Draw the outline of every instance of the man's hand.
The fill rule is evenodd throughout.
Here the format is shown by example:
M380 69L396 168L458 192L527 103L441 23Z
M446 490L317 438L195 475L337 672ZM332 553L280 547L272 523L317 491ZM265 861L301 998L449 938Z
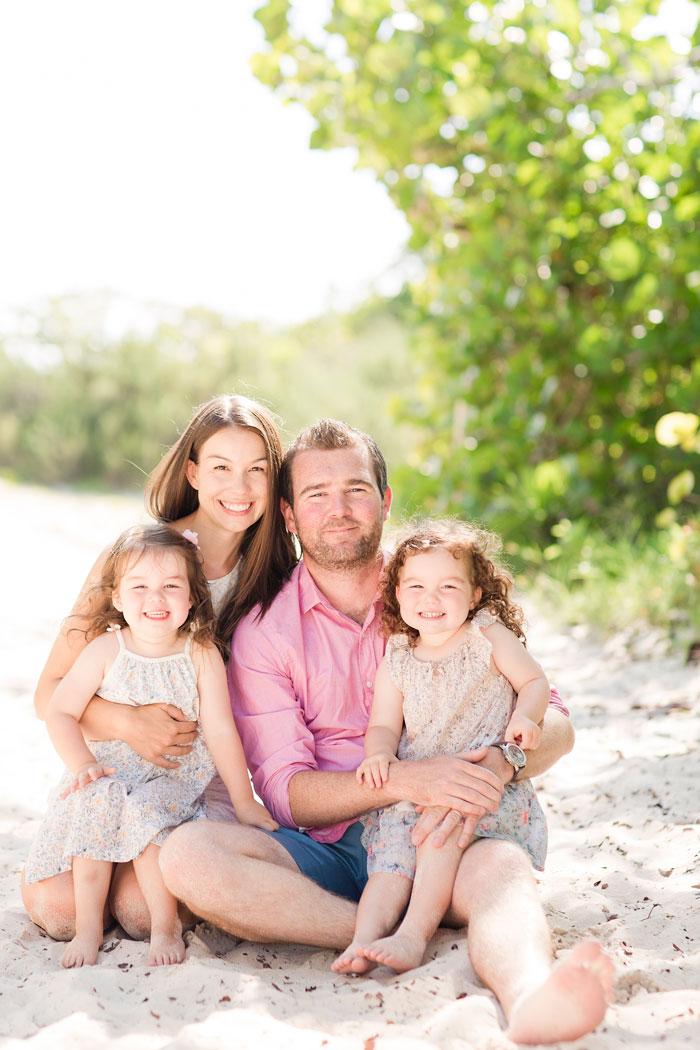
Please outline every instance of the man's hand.
M498 800L495 805L473 804L469 813L457 806L418 806L421 816L412 833L411 842L418 847L433 832L433 845L440 848L458 825L463 824L458 840L458 847L466 847L469 843L476 827L486 812L495 812L500 804L500 797L505 786L512 778L514 772L513 768L504 758L500 748L484 747L475 751L462 753L460 757L464 758L469 757L476 776L476 770L490 774L493 781L499 781Z
M188 720L178 708L169 704L158 703L125 709L130 715L122 737L142 758L162 768L169 769L177 769L180 764L176 761L169 761L167 756L181 758L192 751L191 743L197 738L197 722Z
M503 788L503 780L490 768L486 760L488 748L481 748L474 751L461 752L453 756L441 756L429 759L409 761L400 761L391 765L389 779L385 787L394 797L392 801L408 800L421 807L441 807L447 810L453 809L464 817L476 816L480 819L484 812L494 812L498 809Z

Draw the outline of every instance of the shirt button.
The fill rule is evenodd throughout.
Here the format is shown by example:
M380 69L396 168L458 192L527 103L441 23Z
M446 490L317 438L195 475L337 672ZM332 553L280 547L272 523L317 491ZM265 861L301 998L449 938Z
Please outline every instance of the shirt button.
M373 682L369 680L365 682L366 688L371 689L373 686Z

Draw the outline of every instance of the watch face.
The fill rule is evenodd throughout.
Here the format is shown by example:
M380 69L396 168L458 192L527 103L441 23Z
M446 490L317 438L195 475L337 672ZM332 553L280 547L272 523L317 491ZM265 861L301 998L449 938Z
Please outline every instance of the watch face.
M524 767L526 763L526 757L521 747L515 743L509 742L504 746L504 756L509 763L513 765L516 769L520 769Z

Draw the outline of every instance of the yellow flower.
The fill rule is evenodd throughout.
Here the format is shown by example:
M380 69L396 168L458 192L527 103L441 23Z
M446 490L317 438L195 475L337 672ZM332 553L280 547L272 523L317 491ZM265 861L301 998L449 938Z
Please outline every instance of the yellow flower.
M698 434L698 428L700 424L700 417L692 413L672 412L660 418L656 425L655 432L657 441L663 446L672 447L679 445L686 451L700 451L700 438Z

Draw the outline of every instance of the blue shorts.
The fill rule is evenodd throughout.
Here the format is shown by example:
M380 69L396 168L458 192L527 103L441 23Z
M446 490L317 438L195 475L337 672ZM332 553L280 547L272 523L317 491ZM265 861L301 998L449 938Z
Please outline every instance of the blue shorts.
M282 827L275 831L265 831L283 846L295 861L301 873L311 879L327 891L355 901L359 900L367 880L367 854L361 842L363 826L359 820L350 825L340 839L333 843L320 843L310 837L307 833Z

